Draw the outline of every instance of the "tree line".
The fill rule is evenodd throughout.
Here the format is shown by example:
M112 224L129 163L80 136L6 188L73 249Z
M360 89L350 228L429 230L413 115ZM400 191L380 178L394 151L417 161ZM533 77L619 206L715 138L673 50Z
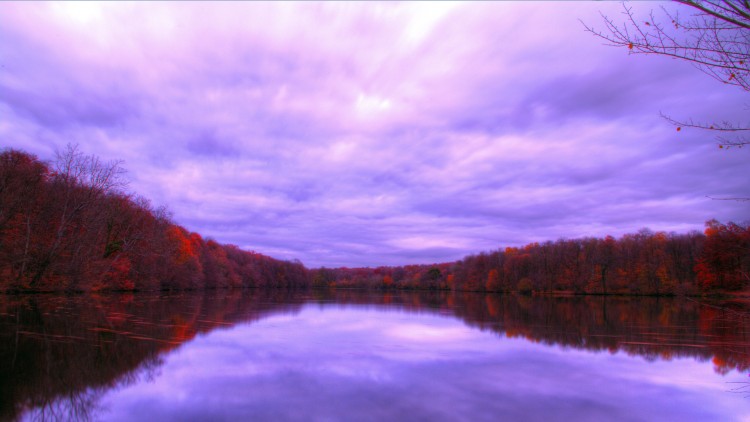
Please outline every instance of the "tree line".
M155 208L144 198L127 192L121 162L104 162L95 156L82 154L75 146L69 146L50 164L40 161L36 156L19 150L6 149L0 153L0 291L86 291L109 290L177 290L234 287L294 287L307 284L307 272L301 263L280 261L258 253L245 251L233 245L223 245L190 232L172 221L165 208Z
M704 234L696 231L685 234L654 232L646 229L619 237L568 239L529 244L523 247L511 247L469 256L456 262L428 265L411 265L399 267L317 269L313 271L312 282L314 286L423 289L496 292L657 295L695 295L736 291L747 287L750 283L750 224L724 223L712 220L707 222Z
M369 268L306 269L300 262L283 261L201 237L174 223L165 208L155 208L144 198L127 192L121 162L104 162L96 157L83 154L74 146L67 146L50 165L29 153L7 148L0 153L0 291L180 290L241 287L327 288L344 287L387 289L421 289L498 292L562 292L584 294L690 295L741 290L750 283L750 224L707 222L705 231L680 234L644 230L619 237L565 239L505 248L469 256L452 263Z

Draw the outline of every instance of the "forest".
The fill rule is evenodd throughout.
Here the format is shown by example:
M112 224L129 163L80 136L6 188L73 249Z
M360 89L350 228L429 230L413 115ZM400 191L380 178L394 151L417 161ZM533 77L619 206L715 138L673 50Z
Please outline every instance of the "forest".
M96 157L83 154L75 147L71 146L59 154L52 165L43 162L33 155L9 148L0 153L0 290L13 291L182 290L237 287L299 287L307 284L307 271L301 263L280 261L258 253L244 251L233 245L223 245L189 231L173 222L165 208L155 209L146 199L126 192L122 169L119 162L104 163Z
M306 269L300 262L282 261L232 245L225 245L191 232L172 221L167 209L153 207L148 200L127 191L120 162L103 162L97 157L83 154L74 146L68 146L49 164L22 150L6 149L0 153L0 291L97 291L106 290L139 291L266 287L289 288L332 288L411 289L535 293L668 295L698 295L740 291L750 285L750 224L709 220L704 231L684 234L653 232L647 229L620 237L561 239L472 255L451 263L369 268Z
M723 224L711 219L706 224L705 233L693 232L685 234L654 232L646 229L619 237L568 239L529 244L523 247L509 247L466 257L456 262L431 265L412 265L400 267L318 269L313 272L313 285L415 288L468 291L539 293L655 295L698 295L739 291L750 287L750 225L731 223Z

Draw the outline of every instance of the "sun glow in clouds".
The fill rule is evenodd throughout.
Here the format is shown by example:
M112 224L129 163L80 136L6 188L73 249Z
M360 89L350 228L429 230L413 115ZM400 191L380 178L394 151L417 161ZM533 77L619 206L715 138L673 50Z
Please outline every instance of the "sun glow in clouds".
M359 94L356 101L355 105L360 115L364 115L366 117L374 114L378 112L385 111L391 108L391 101L388 99L375 96L370 96L363 94Z
M430 36L433 31L440 22L447 18L451 11L452 11L462 4L459 2L436 2L422 3L409 3L411 16L404 30L404 39L410 46L417 46Z
M69 21L74 25L86 25L102 18L102 9L101 5L95 2L74 2L55 2L51 4L53 11L58 15Z

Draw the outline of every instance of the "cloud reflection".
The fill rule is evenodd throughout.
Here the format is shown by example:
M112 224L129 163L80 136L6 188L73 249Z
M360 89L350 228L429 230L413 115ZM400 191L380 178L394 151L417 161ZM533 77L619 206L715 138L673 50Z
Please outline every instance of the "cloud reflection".
M103 399L108 420L135 420L146 416L160 420L352 420L496 420L500 416L507 419L539 421L554 419L579 420L735 420L750 416L733 395L727 395L725 381L741 377L740 373L719 380L709 364L681 358L670 362L649 362L620 353L595 353L577 350L564 350L518 339L500 338L490 333L469 328L457 320L434 314L409 314L357 306L307 305L296 316L272 316L251 325L243 325L197 337L193 342L168 356L159 376L151 383L141 383L111 393Z

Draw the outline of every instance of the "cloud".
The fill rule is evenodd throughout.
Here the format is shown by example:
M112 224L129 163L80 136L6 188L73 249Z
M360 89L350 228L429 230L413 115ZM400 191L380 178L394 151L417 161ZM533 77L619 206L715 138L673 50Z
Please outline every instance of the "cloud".
M709 200L706 196L749 196L744 151L719 151L707 135L685 130L679 134L658 116L660 111L682 118L694 116L743 118L744 93L713 81L687 64L657 57L629 56L584 32L580 21L597 24L600 10L618 17L620 4L588 4L462 3L413 3L211 4L67 3L1 4L0 23L0 132L4 145L23 148L51 160L53 150L73 141L105 159L124 159L132 180L131 188L172 210L177 223L218 240L286 259L300 258L307 266L356 266L450 261L481 250L561 237L619 235L648 225L655 230L700 230L705 219L746 219L747 209L740 203ZM633 5L643 13L651 5Z

